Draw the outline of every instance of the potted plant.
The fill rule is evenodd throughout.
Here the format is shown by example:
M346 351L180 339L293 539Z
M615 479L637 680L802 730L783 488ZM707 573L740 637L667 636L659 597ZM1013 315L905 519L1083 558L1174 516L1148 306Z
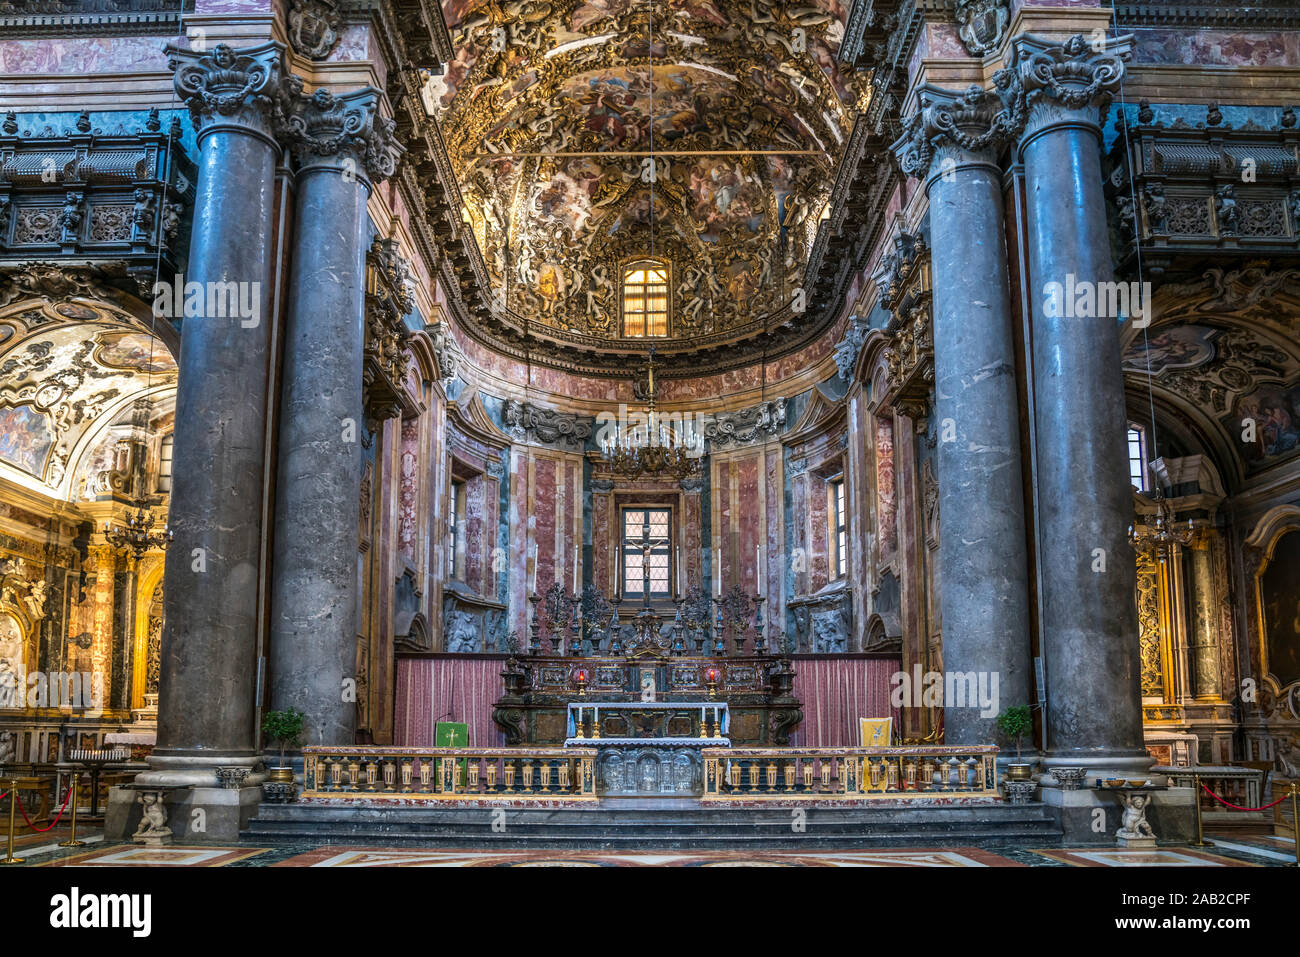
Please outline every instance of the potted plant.
M1007 708L996 717L996 724L1001 733L1014 742L1016 750L1016 761L1007 765L1006 777L1011 780L1029 780L1031 776L1031 765L1021 761L1021 743L1023 736L1031 730L1032 724L1030 708L1026 704Z
M285 750L297 744L303 731L304 713L295 709L291 708L286 710L276 710L268 711L264 718L262 729L270 741L278 742L280 754L279 766L269 770L269 781L273 783L293 784L293 768L287 764L285 758Z

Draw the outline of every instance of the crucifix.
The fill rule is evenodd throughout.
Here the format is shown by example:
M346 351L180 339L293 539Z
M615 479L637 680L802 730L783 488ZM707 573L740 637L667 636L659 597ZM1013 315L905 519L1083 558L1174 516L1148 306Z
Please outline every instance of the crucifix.
M639 543L633 543L639 546L642 556L643 607L648 608L650 604L650 558L653 549L667 546L670 538L664 537L655 538L651 537L651 530L649 512L643 513L641 538Z

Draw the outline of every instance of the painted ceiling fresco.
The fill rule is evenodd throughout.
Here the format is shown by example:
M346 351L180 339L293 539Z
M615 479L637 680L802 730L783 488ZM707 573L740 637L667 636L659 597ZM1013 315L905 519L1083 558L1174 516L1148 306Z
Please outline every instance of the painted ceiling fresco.
M1201 280L1162 287L1155 305L1156 324L1144 335L1135 336L1124 351L1124 369L1129 380L1145 383L1149 367L1153 389L1176 397L1185 409L1207 412L1220 427L1224 448L1231 448L1249 474L1300 453L1300 314L1300 270L1270 271L1261 263L1230 272L1212 267ZM1242 430L1246 421L1255 424L1252 430Z
M673 337L720 332L754 323L786 306L799 284L834 175L834 166L864 95L860 79L841 72L835 58L848 8L839 0L812 0L802 5L756 0L446 0L443 9L458 51L453 63L426 87L426 103L441 125L499 306L562 330L603 337L618 337L618 287L623 263L652 254L669 262Z
M56 303L32 301L7 310L0 317L0 463L43 483L48 489L67 496L76 466L95 430L118 418L143 391L156 392L154 404L171 402L176 382L176 363L165 345L142 328L134 318L105 304L71 301Z

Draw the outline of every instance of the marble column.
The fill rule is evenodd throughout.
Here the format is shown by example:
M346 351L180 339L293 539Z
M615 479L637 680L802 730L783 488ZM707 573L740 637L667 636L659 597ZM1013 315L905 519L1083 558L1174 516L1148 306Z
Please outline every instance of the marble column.
M1114 39L1103 53L1080 34L1062 43L1028 34L1014 39L1012 63L1028 117L1018 146L1025 170L1032 337L1042 603L1041 627L1048 695L1046 764L1076 766L1138 778L1152 763L1143 747L1134 554L1125 537L1134 514L1126 469L1126 418L1119 345L1120 316L1099 314L1099 294L1113 278L1102 189L1100 109L1122 77L1125 41ZM1093 292L1091 306L1082 293Z
M363 398L365 251L370 242L366 204L373 182L392 174L399 150L392 136L393 123L377 114L381 93L368 88L337 96L322 88L310 96L297 96L289 108L288 127L296 169L296 206L281 398L270 638L271 706L276 709L296 708L305 714L303 744L352 745L356 723L356 674L359 508Z
M139 777L142 783L187 783L215 787L217 766L252 766L258 760L255 703L267 381L273 304L271 302L273 173L281 153L272 127L272 99L279 93L284 47L275 41L239 51L219 44L209 54L169 47L177 96L188 103L198 135L199 173L185 286L175 296L200 291L198 312L206 314L218 293L235 288L241 308L215 310L213 315L186 312L183 319L174 454L176 457L168 520L175 537L165 557L165 622L160 651L158 746L149 762L155 770Z
M894 145L905 173L924 179L930 214L939 509L943 522L938 555L945 672L959 676L954 685L966 689L966 700L945 699L945 741L957 745L997 742L996 714L1005 707L1029 704L1029 609L1017 391L998 147L1009 139L1011 117L997 96L974 86L961 94L926 86L904 136Z

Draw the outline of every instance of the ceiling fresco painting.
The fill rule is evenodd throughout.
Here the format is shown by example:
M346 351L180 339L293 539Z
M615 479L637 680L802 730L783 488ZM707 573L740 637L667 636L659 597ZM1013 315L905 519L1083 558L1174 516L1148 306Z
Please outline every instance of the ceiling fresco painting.
M73 456L81 457L84 441L144 391L167 393L153 398L154 405L171 403L177 376L175 360L163 342L151 336L135 318L106 304L27 302L0 316L0 461L39 481L50 490L64 491L73 470Z
M1125 375L1144 384L1149 370L1153 390L1175 398L1185 410L1207 413L1220 427L1221 448L1232 448L1248 474L1300 454L1300 343L1300 270L1272 271L1259 262L1231 272L1211 267L1202 279L1162 287L1155 305L1156 325L1133 338L1124 352Z
M651 4L644 0L449 0L443 8L458 51L453 63L426 87L426 104L447 132L448 152L461 183L466 210L491 278L495 307L566 332L611 339L620 336L618 286L625 263L652 255L669 268L673 339L749 328L787 307L803 272L853 118L866 100L861 80L841 71L835 59L848 10L837 0L792 5L761 0L673 0Z

